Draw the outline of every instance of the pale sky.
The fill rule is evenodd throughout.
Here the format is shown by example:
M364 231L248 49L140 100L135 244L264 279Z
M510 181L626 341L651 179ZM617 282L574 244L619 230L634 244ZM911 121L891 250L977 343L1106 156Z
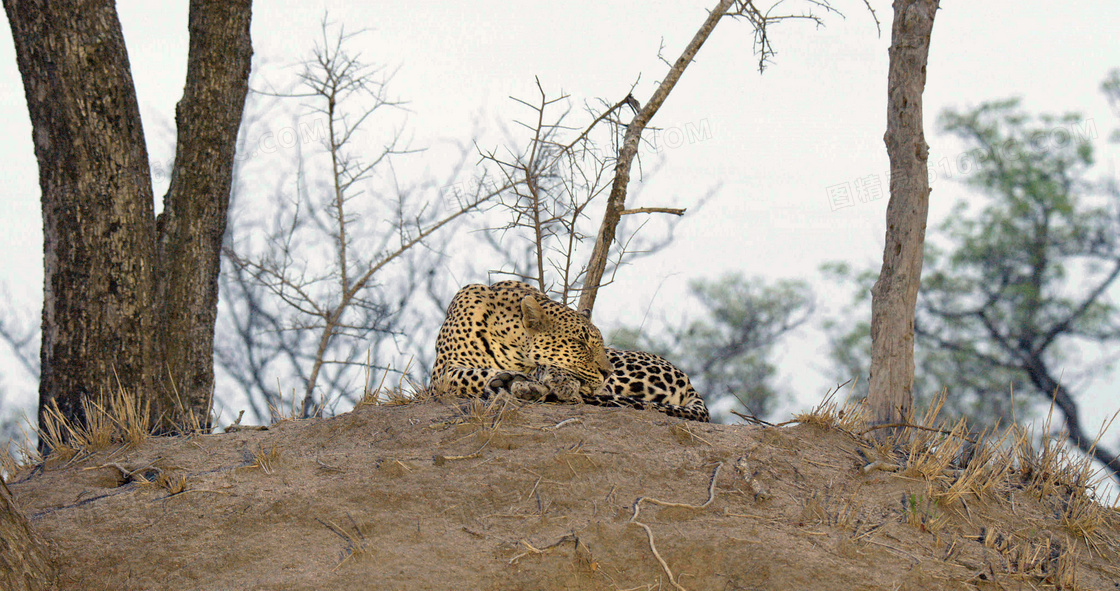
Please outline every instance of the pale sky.
M872 0L884 30L880 37L861 0L835 0L845 18L827 14L823 29L806 22L788 22L770 30L777 57L760 76L747 23L722 21L652 123L666 130L663 168L642 193L642 205L689 207L712 186L721 186L716 198L680 221L672 247L623 270L596 307L596 319L605 332L618 323L637 325L648 310L669 317L691 279L733 271L767 278L806 278L817 288L819 320L835 300L845 304L849 294L833 295L817 273L822 262L840 259L860 266L881 260L886 198L836 208L834 187L882 175L889 168L883 140L891 8L886 0ZM663 42L665 58L674 61L715 2L377 2L261 1L255 4L252 31L256 62L279 66L304 58L319 35L323 14L352 31L367 29L357 42L366 60L398 68L391 91L409 102L408 128L414 147L438 147L449 140L468 141L477 130L495 146L495 123L522 116L508 96L534 97L536 75L549 92L568 92L577 104L598 97L617 102L640 77L634 96L644 104L667 69L656 57ZM937 115L947 107L967 108L989 100L1021 95L1027 112L1082 112L1085 129L1097 132L1099 172L1117 174L1117 149L1106 149L1105 137L1120 124L1098 89L1109 69L1120 67L1120 15L1113 0L1066 3L1051 10L1006 0L943 1L934 26L925 99L926 132L935 171L931 204L931 226L967 191L957 183L959 143L936 132ZM0 193L4 214L0 227L1 279L16 306L37 318L42 286L42 245L37 171L25 102L8 27L0 27ZM167 162L173 154L173 112L183 86L187 46L187 3L118 1L152 161ZM815 321L780 347L781 383L797 395L791 409L814 403L831 385L821 371L828 365L823 337ZM1084 397L1086 429L1095 431L1104 415L1120 406L1112 377L1099 378ZM15 369L4 370L7 395L35 390ZM439 170L438 149L428 161L421 155L414 168ZM1114 426L1106 441L1120 445L1120 428Z

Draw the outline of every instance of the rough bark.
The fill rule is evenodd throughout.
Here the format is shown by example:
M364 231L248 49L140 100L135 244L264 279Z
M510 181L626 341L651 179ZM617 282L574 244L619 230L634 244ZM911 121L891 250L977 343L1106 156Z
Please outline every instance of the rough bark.
M219 1L191 0L189 21L190 43L186 83L183 96L175 111L178 134L174 172L158 223L158 279L157 283L161 341L166 371L159 377L171 379L159 392L168 397L160 406L176 413L164 416L164 430L189 418L182 415L185 410L207 426L213 383L213 339L217 310L221 244L225 230L234 161L234 150L244 107L251 62L250 19L251 0Z
M884 138L891 164L890 195L886 217L887 225L883 263L880 275L872 290L872 357L868 399L870 420L874 424L900 422L909 414L913 399L914 359L913 354L915 306L919 287L930 190L927 165L928 149L923 133L922 103L929 46L938 0L895 0L888 77L887 130Z
M642 133L720 20L732 5L732 0L720 0L652 96L650 100L636 115L627 127L616 164L614 179L603 220L601 224L587 269L583 289L578 306L580 310L592 311L597 295L597 291L605 272L610 247L615 239L617 227L624 210L632 163L637 153Z
M46 548L30 527L26 519L14 504L11 493L4 482L0 478L0 588L9 591L43 591L51 589L56 578L56 572L49 560Z
M212 349L220 250L231 181L234 146L245 98L251 52L249 35L250 1L192 0L190 11L190 51L186 86L176 114L179 136L171 185L157 231L147 155L126 48L113 2L104 0L3 0L14 38L32 125L42 193L45 277L39 417L53 400L71 421L83 421L81 400L118 386L151 398L153 412L161 417L164 432L188 410L206 425L213 382Z
M83 420L81 400L120 384L127 388L150 392L155 346L151 309L155 250L155 229L148 159L124 40L113 2L65 0L44 3L27 0L3 0L11 27L33 130L34 147L39 164L44 236L44 295L41 346L40 416L53 400L67 417Z

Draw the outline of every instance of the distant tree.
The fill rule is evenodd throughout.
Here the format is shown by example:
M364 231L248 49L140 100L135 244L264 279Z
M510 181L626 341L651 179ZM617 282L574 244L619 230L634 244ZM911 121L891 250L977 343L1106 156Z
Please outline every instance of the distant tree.
M6 343L22 371L23 383L37 383L40 377L39 364L39 338L40 332L37 323L25 319L34 315L18 308L20 307L7 297L5 303L0 309L0 341ZM24 433L21 422L34 407L23 407L13 404L14 398L24 398L27 391L12 386L10 374L0 374L0 442L7 441L10 452Z
M890 161L890 197L887 209L885 246L880 274L872 289L872 310L870 327L872 343L868 401L870 421L875 424L895 423L906 417L913 401L914 362L913 343L915 306L920 280L930 190L928 180L928 147L924 137L922 97L924 90L931 35L939 0L895 0L888 76L887 127L884 139ZM883 429L875 434L885 437L889 432Z
M944 387L962 414L978 413L983 420L1011 420L1011 392L1052 402L1062 413L1065 436L1083 452L1092 455L1120 479L1120 459L1083 428L1075 393L1081 380L1069 369L1083 347L1107 347L1120 343L1120 310L1108 295L1120 276L1120 194L1114 181L1095 182L1086 178L1094 157L1090 134L1079 115L1032 117L1018 109L1016 99L985 104L967 112L946 111L940 127L964 140L972 148L961 161L972 167L966 182L989 198L978 206L975 199L960 202L940 228L940 246L929 246L929 262L919 299L915 329L922 367L914 386L924 388L927 396ZM834 359L842 366L860 366L858 332L834 331ZM1083 368L1090 374L1103 368L1099 364Z
M112 3L4 1L28 105L40 175L45 241L45 278L39 411L56 403L67 418L83 421L81 400L118 386L151 398L161 429L167 431L191 416L206 426L213 386L213 340L220 252L236 141L250 69L250 0L191 0L189 14L190 45L184 94L176 109L178 139L174 169L159 219L154 214L149 162L121 24Z
M998 424L1007 425L1013 416L1021 422L1034 416L1032 403L1035 399L1022 391L1023 382L1020 374L1005 368L994 368L982 360L962 352L932 347L918 332L914 349L915 371L912 391L915 409L927 409L933 399L944 392L946 396L940 415L947 420L966 418L974 429L990 428ZM850 302L842 304L843 314L824 319L822 323L829 343L830 373L837 383L845 383L845 391L853 398L866 398L868 389L868 372L870 365L870 324L867 318L853 319L852 310L867 310L870 303L870 289L877 276L876 270L868 269L857 273L847 263L828 263L822 267L822 272L838 284L857 287ZM935 254L936 246L926 243L925 265L928 271L941 266L942 256ZM916 326L919 330L923 325L923 295L919 294Z
M804 281L782 280L769 285L757 279L748 279L739 274L728 274L716 280L696 280L690 283L691 295L700 305L683 307L697 310L697 315L685 319L681 327L669 327L657 332L634 327L621 327L610 334L610 345L625 349L640 349L662 355L684 370L710 406L721 407L721 402L732 400L753 416L768 417L783 397L774 380L778 372L772 360L775 347L784 335L807 321L814 307L811 290Z

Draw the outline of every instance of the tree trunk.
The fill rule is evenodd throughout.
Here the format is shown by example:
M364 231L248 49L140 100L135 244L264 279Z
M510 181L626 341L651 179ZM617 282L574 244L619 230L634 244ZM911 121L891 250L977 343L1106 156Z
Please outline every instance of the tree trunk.
M57 573L48 559L48 553L40 539L32 531L26 519L15 506L10 491L0 478L0 589L7 591L44 591L52 588Z
M925 84L930 37L939 0L895 0L888 82L887 130L884 138L891 164L890 193L883 264L879 278L872 289L872 357L868 401L872 425L897 422L908 417L913 401L914 358L913 353L915 308L920 279L930 189L928 182L928 147L924 139L922 112L922 96Z
M98 396L107 388L120 387L151 399L162 432L181 425L185 410L207 425L213 380L212 351L220 251L232 174L233 152L247 88L251 48L249 33L251 1L192 0L190 8L190 49L186 87L176 113L179 134L173 178L157 230L148 160L126 48L113 2L102 0L3 0L14 38L32 125L42 193L45 277L39 417L53 400L71 421L83 422L81 399Z
M44 293L41 346L40 418L53 400L71 420L84 420L81 402L119 384L131 391L151 392L156 341L152 314L155 229L149 165L129 63L121 28L112 2L3 0L11 27L33 130L34 147L39 165L44 234Z
M159 391L169 398L159 406L176 410L173 415L164 415L162 430L193 423L208 428L213 381L213 339L217 310L221 244L226 224L234 160L234 151L247 91L252 52L250 37L251 0L221 1L191 0L189 21L190 43L185 90L175 112L178 134L174 172L158 223L158 268L157 283L161 342L166 368L160 377L171 380Z

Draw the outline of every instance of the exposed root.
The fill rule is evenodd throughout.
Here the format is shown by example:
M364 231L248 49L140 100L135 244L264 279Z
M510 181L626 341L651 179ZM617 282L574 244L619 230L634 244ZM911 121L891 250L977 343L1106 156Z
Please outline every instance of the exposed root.
M677 507L695 509L702 509L708 507L715 499L715 489L718 475L724 463L720 462L716 467L711 478L709 488L709 497L703 504L699 505L663 501L649 497L640 497L634 502L632 515L628 522L640 526L646 531L649 545L654 556L661 566L673 586L680 591L688 591L679 584L678 580L656 547L652 530L647 524L637 521L642 500L658 505L668 507Z

